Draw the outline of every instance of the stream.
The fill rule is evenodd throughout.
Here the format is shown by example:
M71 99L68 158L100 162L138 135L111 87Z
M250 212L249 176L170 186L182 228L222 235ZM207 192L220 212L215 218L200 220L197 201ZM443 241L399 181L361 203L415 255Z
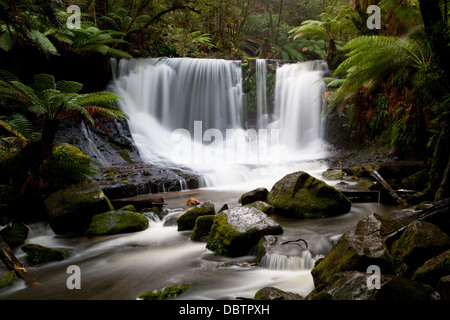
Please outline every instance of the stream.
M90 238L81 236L77 237L68 237L55 235L48 224L40 223L29 225L30 232L26 243L36 243L44 246L71 249L72 253L68 259L39 266L32 266L26 263L26 256L19 247L14 251L20 261L24 261L30 273L37 278L40 284L36 286L26 286L23 280L18 280L13 286L0 290L0 299L26 300L135 300L140 293L177 283L190 284L191 288L177 299L202 300L222 300L252 298L259 289L270 286L305 296L314 288L313 280L310 272L314 261L298 265L295 270L286 266L286 262L262 267L255 263L255 254L237 258L228 258L217 256L205 248L206 243L190 241L190 231L178 232L175 219L187 209L186 199L193 197L201 201L213 200L217 211L225 202L230 207L241 205L236 201L244 191L236 188L227 190L214 188L201 189L161 194L166 202L166 214L162 219L148 215L150 225L147 230L134 233ZM355 203L347 214L330 218L310 220L301 220L289 219L278 216L273 217L284 229L281 239L305 239L308 243L311 251L319 252L325 255L342 234L352 228L360 219L374 211L378 213L402 220L410 218L412 211L375 203ZM81 271L81 290L68 290L66 283L69 276L66 269L71 265L78 265ZM5 266L0 266L0 273L6 271Z

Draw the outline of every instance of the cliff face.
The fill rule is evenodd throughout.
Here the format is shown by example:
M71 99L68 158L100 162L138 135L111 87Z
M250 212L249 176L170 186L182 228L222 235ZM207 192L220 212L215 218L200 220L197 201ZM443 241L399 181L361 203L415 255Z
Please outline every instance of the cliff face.
M94 177L98 182L103 192L111 199L116 199L136 196L136 195L177 191L185 189L194 189L202 186L202 177L188 168L178 166L170 162L146 164L142 159L132 137L126 120L118 120L114 123L107 122L103 123L109 130L109 134L97 128L90 127L83 124L63 123L57 135L57 143L68 143L78 148L97 163L98 174Z

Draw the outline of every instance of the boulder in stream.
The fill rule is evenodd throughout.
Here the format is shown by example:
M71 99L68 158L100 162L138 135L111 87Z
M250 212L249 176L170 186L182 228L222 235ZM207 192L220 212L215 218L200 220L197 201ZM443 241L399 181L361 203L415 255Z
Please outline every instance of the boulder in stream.
M139 295L138 295L137 299L140 300L163 300L173 298L175 298L180 295L187 291L190 287L191 286L187 285L183 284L183 285L176 284L174 285L157 289L146 292Z
M96 236L117 234L141 231L147 229L149 225L147 218L143 215L138 213L127 210L120 210L116 211L109 211L104 213L98 214L94 216L86 234L90 236Z
M320 218L339 215L350 211L351 207L351 202L338 190L322 181L317 179L302 171L287 174L273 186L267 197L267 202L274 207L274 213L294 218Z
M199 216L214 215L215 213L215 207L212 201L209 200L202 203L187 211L177 219L178 231L192 230L195 226L195 222Z
M253 247L257 244L263 236L272 234L273 235L280 234L284 231L279 224L261 211L252 207L236 207L231 209L220 212L215 217L207 243L206 247L217 254L232 257L242 256L248 254Z
M50 225L53 230L56 234L62 234L74 232L79 233L87 227L91 221L92 217L96 214L105 212L113 209L109 201L101 189L96 181L91 181L78 184L62 190L55 192L45 199L45 204L48 214Z
M354 228L344 234L330 251L311 271L316 288L320 289L330 284L333 275L340 272L349 271L357 271L366 272L367 268L372 265L376 265L381 269L383 274L394 274L395 270L393 261L387 246L384 240L384 236L401 228L403 224L396 220L373 213L358 222Z
M242 204L242 205L246 205L252 203L256 201L265 201L267 200L267 196L269 192L266 188L261 187L250 191L246 193L245 193L239 198L238 202Z
M26 244L21 247L22 251L26 253L31 262L35 264L40 264L48 262L58 261L66 259L69 255L70 251L60 248L49 248L36 244Z

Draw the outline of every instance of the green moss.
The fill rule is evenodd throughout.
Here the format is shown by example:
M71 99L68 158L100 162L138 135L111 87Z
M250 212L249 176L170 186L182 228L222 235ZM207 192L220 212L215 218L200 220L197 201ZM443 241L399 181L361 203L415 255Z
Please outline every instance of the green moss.
M48 248L35 244L28 244L21 247L21 248L27 255L32 263L36 264L40 264L48 262L64 260L69 256L70 251L64 249L56 248Z
M206 241L211 229L212 225L213 225L214 215L207 215L205 216L201 216L196 219L195 224L193 231L191 235L191 240L196 241Z
M178 227L178 231L192 230L195 226L195 223L198 217L208 215L215 215L215 209L214 205L211 201L207 201L187 211L176 220Z
M0 275L0 289L11 285L17 280L17 277L15 271L11 271L1 274Z
M94 216L86 234L90 236L107 235L124 233L141 231L147 229L149 224L147 219L143 215L125 210L123 211L113 211L107 212L100 214Z
M190 285L177 285L179 284L171 286L160 288L161 289L152 290L138 295L138 299L145 300L162 300L167 299L174 298L182 294L187 291L190 287Z

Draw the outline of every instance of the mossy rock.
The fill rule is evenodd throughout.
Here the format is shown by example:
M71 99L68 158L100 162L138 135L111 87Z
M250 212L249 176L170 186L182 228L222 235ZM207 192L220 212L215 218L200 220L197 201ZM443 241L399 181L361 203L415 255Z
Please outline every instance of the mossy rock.
M276 222L258 209L251 207L236 207L217 214L214 219L210 234L208 238L206 247L219 255L234 257L242 256L248 254L253 247L257 245L261 238L266 235L275 234L281 234L283 231L282 227Z
M207 241L207 238L210 233L211 228L213 224L214 219L214 215L207 215L205 216L201 216L196 219L195 225L193 231L191 235L191 240L196 241Z
M420 191L424 190L429 180L429 176L428 171L425 169L418 172L417 172L401 181L403 187L407 189Z
M391 249L392 257L396 265L400 266L405 263L408 267L406 271L411 272L421 266L424 262L450 248L450 240L447 234L443 233L436 225L427 222L419 221L415 221L408 226L398 240L393 243Z
M190 287L189 285L181 285L178 284L167 287L165 287L154 290L149 291L138 295L138 299L141 300L163 300L173 298L175 298L187 291Z
M269 215L273 213L274 210L272 206L266 202L262 201L256 201L249 204L244 205L244 206L253 207Z
M262 187L263 188L259 188L255 189L243 194L237 201L243 205L246 205L252 203L256 201L265 201L267 200L267 196L269 192L267 189Z
M351 202L338 190L322 181L311 176L305 172L301 171L289 174L284 177L275 184L269 193L267 198L267 202L274 207L275 213L281 215L294 218L321 218L338 215L350 211L351 207Z
M176 220L178 227L178 231L192 230L195 226L195 223L198 217L208 215L215 215L215 207L213 201L206 201L187 211Z
M109 235L142 231L148 228L149 223L146 217L138 213L125 210L120 211L111 211L95 215L86 233L87 235L92 236Z
M254 300L268 300L272 301L283 300L304 300L304 297L300 295L293 293L284 291L277 288L271 287L264 287L256 292L254 298Z
M83 233L88 226L91 220L94 215L108 211L113 210L110 202L100 188L96 181L92 181L78 184L66 189L61 190L52 194L45 199L45 204L48 214L51 227L56 234L77 233Z
M3 288L7 287L13 284L17 279L17 277L15 271L14 272L13 270L2 274L0 274L0 289Z
M17 222L12 222L0 231L0 235L7 244L11 247L15 247L20 245L23 244L28 235L29 230L27 226L21 223Z
M337 273L348 271L358 271L365 272L370 265L378 265L385 274L395 274L395 268L389 251L384 239L384 235L395 231L404 225L396 220L373 213L358 222L358 223L353 229L345 233L322 260L312 269L311 273L314 280L315 286L321 289L330 284L333 275Z
M419 282L428 284L434 287L436 287L439 281L443 276L450 275L450 267L449 263L450 259L450 249L449 249L425 262L423 265L416 270L412 279Z
M380 289L370 288L367 285L367 281L370 274L364 272L353 271L338 273L333 276L333 279L327 287L319 291L316 289L305 298L311 300L386 300L390 301L397 300L407 301L414 300L427 301L439 299L439 295L431 286L408 279L392 275L380 275Z
M22 251L26 253L28 257L33 264L40 264L49 262L60 261L65 259L69 256L70 252L69 250L58 248L49 248L36 244L26 244L21 247Z
M270 247L274 245L278 242L278 238L275 236L271 235L267 235L267 236L262 237L258 243L257 248L257 254L256 263L260 263Z
M344 176L344 172L342 170L334 169L329 169L323 172L322 173L322 177L327 180L342 180Z

